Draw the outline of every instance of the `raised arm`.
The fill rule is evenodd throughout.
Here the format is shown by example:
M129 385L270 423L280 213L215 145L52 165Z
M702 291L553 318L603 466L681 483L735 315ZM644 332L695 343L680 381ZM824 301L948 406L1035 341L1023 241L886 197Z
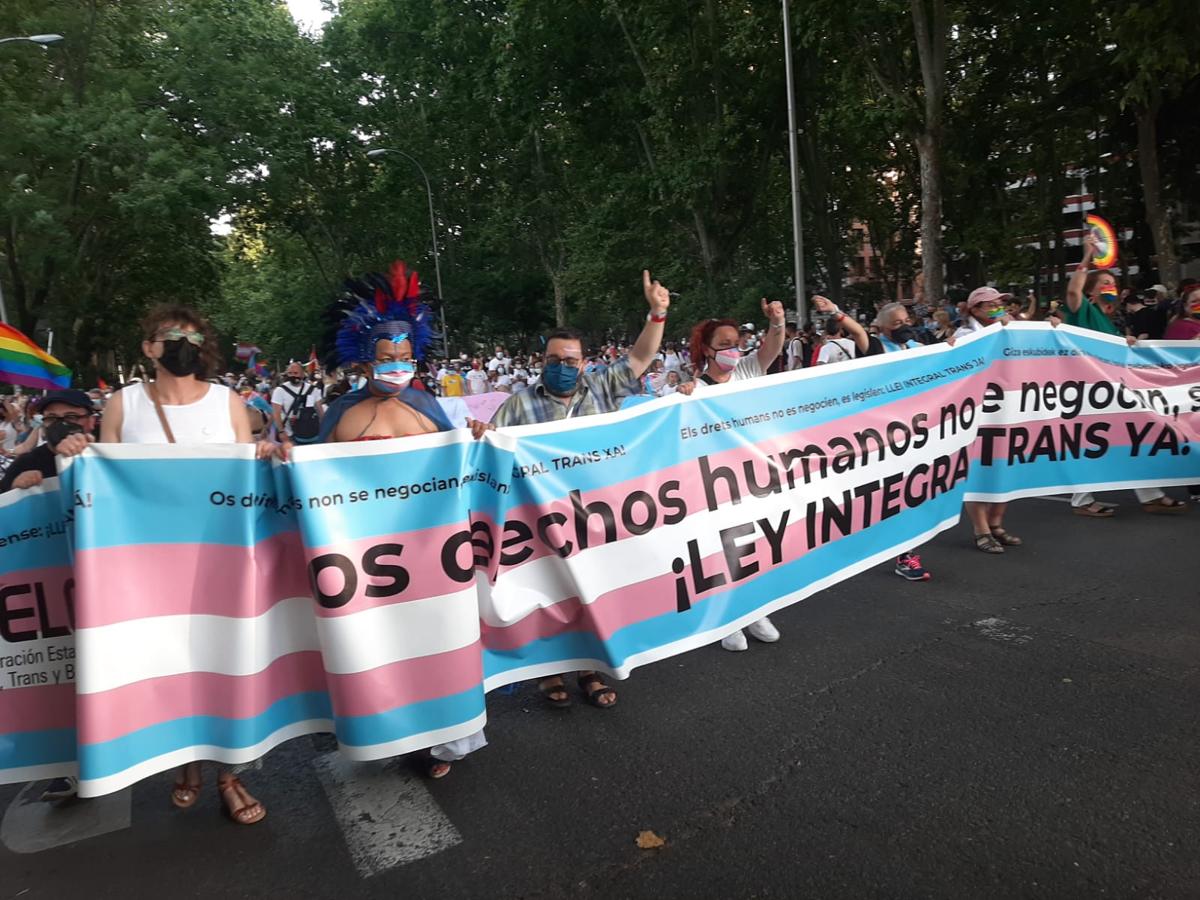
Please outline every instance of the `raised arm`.
M1072 275L1067 287L1066 296L1066 304L1071 313L1077 313L1083 301L1083 289L1088 275L1088 265L1094 256L1096 247L1094 237L1090 234L1085 238L1083 259Z
M760 347L757 352L757 358L760 366L765 373L782 351L784 341L785 323L785 313L782 303L778 301L769 301L763 298L761 302L763 315L768 319L769 325Z
M667 313L670 305L670 298L668 290L656 280L652 280L648 270L643 270L643 292L650 310L646 322L637 340L629 352L629 361L634 374L639 377L647 370L657 354L662 340Z
M860 354L864 354L868 351L870 336L860 323L850 316L844 313L831 301L823 296L818 295L813 298L814 307L821 312L833 315L843 329L853 340Z

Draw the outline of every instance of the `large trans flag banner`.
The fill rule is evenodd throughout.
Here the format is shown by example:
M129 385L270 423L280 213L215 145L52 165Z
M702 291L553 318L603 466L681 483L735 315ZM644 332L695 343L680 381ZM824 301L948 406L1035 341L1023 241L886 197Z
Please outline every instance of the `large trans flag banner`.
M78 762L82 796L104 795L152 774L198 758L247 763L289 737L333 729L332 715L293 502L282 471L254 459L253 446L187 447L106 444L81 456L66 471L76 499L73 539L75 544Z
M353 759L377 759L463 738L482 728L486 719L476 583L477 569L486 570L489 553L470 523L473 511L483 520L490 518L508 489L511 455L506 438L490 444L472 441L469 432L457 431L408 439L300 448L289 468L314 597L311 607L322 652L336 732L342 751Z
M1069 328L1014 323L940 346L710 388L600 417L506 430L475 443L465 432L299 449L287 466L254 461L250 448L97 446L62 472L62 494L51 486L0 498L0 779L15 780L79 769L83 795L100 795L193 758L245 762L298 734L330 730L353 759L381 758L464 737L485 724L485 691L539 675L596 667L623 678L636 667L695 648L912 547L959 522L962 502L1136 486L1200 483L1200 344L1152 343L1129 348L1123 341ZM66 541L74 540L74 591Z
M75 687L76 655L74 644L73 575L65 536L69 518L60 501L57 479L49 479L37 488L0 494L0 784L72 774L76 771Z

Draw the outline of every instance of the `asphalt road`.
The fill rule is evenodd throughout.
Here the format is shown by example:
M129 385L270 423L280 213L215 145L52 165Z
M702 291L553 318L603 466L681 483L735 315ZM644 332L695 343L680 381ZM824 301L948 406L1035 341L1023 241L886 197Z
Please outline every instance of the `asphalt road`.
M776 615L784 640L735 655L713 646L634 672L613 711L547 709L527 687L489 697L489 745L437 783L423 782L396 765L359 771L341 765L324 739L301 738L269 754L263 770L245 777L270 810L263 824L241 829L222 818L211 787L198 807L182 813L168 804L168 775L149 780L114 802L106 833L29 854L0 847L0 898L324 897L855 897L1200 897L1200 563L1200 506L1183 519L1147 516L1124 494L1115 520L1076 519L1060 501L1030 500L1013 504L1008 523L1028 544L995 558L974 551L966 524L923 549L932 582L908 584L881 567ZM79 803L48 811L20 786L0 787L0 809L7 809L5 842L30 848L32 821L51 842L104 816ZM638 849L634 839L647 829L666 840L660 849Z

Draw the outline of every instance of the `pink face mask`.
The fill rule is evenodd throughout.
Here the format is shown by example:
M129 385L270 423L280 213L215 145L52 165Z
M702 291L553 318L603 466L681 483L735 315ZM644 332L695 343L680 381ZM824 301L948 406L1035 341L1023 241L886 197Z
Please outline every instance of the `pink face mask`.
M736 347L716 351L713 360L716 367L723 371L732 371L737 365L742 355L742 351Z

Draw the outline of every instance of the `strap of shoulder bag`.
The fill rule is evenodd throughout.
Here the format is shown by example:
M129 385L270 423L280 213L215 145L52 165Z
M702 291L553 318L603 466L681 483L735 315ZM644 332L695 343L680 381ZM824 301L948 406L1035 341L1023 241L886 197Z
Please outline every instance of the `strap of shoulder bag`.
M157 388L156 384L148 383L146 389L153 403L159 420L164 433L169 444L175 444L175 439L158 396Z

